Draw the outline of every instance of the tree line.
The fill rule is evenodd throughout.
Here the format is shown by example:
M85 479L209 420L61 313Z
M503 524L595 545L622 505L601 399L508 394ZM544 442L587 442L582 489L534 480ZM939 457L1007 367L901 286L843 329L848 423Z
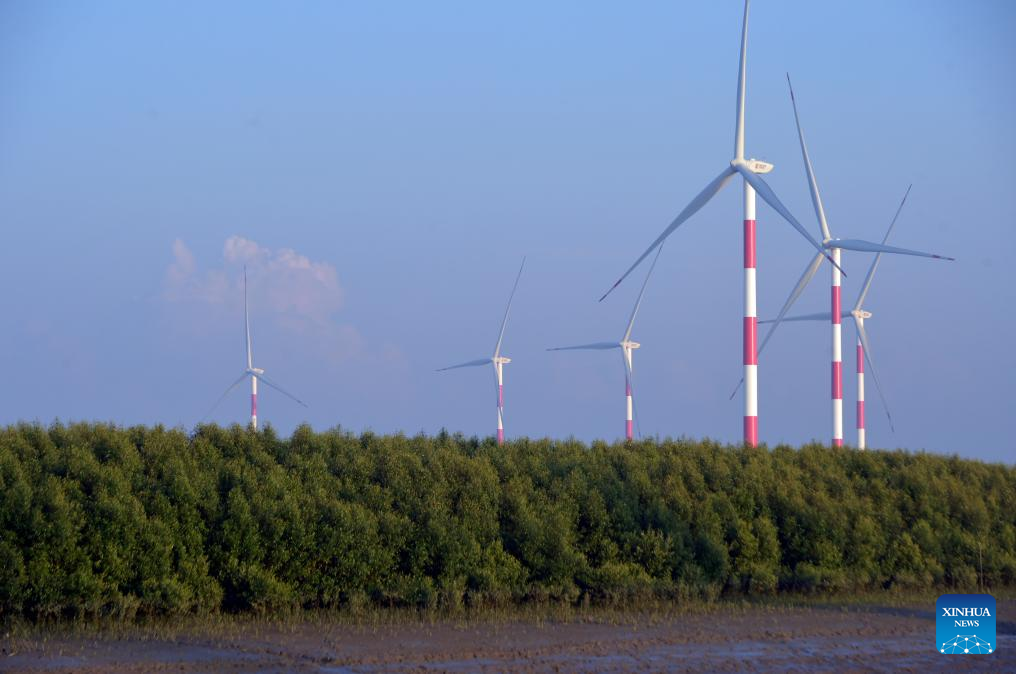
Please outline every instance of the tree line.
M860 451L822 446L754 448L680 439L614 443L519 439L499 446L491 440L441 433L433 437L297 429L288 439L266 430L202 425L193 430L87 423L21 424L0 428L0 617L172 614L351 606L451 607L545 601L569 602L769 595L782 592L843 593L865 590L997 588L1016 585L1016 467L950 457L900 451Z

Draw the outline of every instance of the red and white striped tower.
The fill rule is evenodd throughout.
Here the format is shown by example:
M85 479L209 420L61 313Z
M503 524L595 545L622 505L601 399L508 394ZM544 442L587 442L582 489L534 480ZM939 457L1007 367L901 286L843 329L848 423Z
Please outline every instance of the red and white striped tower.
M757 322L756 299L756 205L755 190L746 180L744 186L744 283L743 356L745 389L744 426L744 442L750 446L756 446L758 442L757 366Z
M255 431L257 428L257 383L258 379L256 375L251 375L251 426Z
M832 369L831 373L833 418L832 445L837 446L843 446L843 406L841 328L841 272L837 266L831 266L832 271L831 302L832 348ZM841 250L837 248L830 248L833 259L839 266Z
M864 355L863 346L858 335L856 347L857 402L856 407L857 449L866 449L865 426L865 408L864 385Z
M503 392L503 364L510 362L509 358L499 356L494 359L498 391L497 408L497 440L498 444L504 444L503 410L504 405Z
M623 345L623 352L626 363L625 381L626 387L626 419L625 426L626 440L633 440L633 402L631 380L630 373L632 369L632 347L627 345Z

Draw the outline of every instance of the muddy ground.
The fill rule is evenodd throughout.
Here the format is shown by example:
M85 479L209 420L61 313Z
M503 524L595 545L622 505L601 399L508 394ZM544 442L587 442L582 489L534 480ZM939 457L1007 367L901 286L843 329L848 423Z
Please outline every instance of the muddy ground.
M3 636L0 671L62 673L127 672L307 672L329 674L388 672L616 672L695 671L722 672L884 671L889 672L969 671L1016 672L1016 600L998 602L998 651L984 656L946 656L935 652L934 605L831 605L790 607L722 606L693 611L616 612L580 612L554 617L444 619L435 621L374 619L362 622L313 616L277 622L233 619L218 623L95 630L28 630Z

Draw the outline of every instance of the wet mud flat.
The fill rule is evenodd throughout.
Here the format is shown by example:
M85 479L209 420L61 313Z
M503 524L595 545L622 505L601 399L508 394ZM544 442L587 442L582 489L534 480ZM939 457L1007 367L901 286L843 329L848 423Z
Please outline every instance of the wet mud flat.
M578 612L562 617L543 616L358 622L317 616L275 622L235 619L209 626L182 624L154 629L137 627L93 632L53 631L3 637L0 671L61 673L210 672L315 672L325 674L392 672L651 672L655 671L724 672L846 671L907 672L955 671L1016 672L1016 600L998 601L998 649L992 655L948 656L935 652L934 604L905 606L830 604L792 607L724 606L689 612Z

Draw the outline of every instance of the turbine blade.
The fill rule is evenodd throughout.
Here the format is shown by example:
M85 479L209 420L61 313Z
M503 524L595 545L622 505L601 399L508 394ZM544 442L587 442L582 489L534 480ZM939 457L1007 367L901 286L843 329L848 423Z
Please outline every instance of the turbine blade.
M855 239L838 239L830 242L830 245L842 249L855 251L899 254L924 257L954 261L955 258L909 249L902 248Z
M246 264L243 268L244 286L244 308L245 328L246 350L247 368L252 369L252 348L249 321L247 291L247 279Z
M603 300L655 249L678 227L704 206L710 199L724 187L735 172L733 167L728 166L697 195L678 215L663 232L598 301Z
M308 407L307 404L298 398L271 381L265 378L263 374L255 375L259 381L278 391L304 407Z
M772 323L757 351L759 357L782 320L790 320L784 318L789 310L800 296L818 270L825 255L825 252L819 252L812 260L805 269L794 288L788 297L775 320L771 321L760 321L760 323ZM744 380L743 375L728 399L732 399L743 384Z
M501 326L494 353L495 358L499 356L503 338L512 302L525 262L525 258L524 256L521 265L511 292L506 310Z
M645 292L647 285L655 267L659 257L663 249L662 243L657 250L657 253L647 274L635 304L622 341L628 341L630 338L634 322Z
M483 359L479 359L442 368L436 370L438 372L467 367L473 367L490 364L492 362L490 358L485 358Z
M216 401L199 420L199 423L203 421L216 409L232 390L242 382L249 375L246 371L228 387Z
M894 432L894 425L886 398L883 392L878 378L868 337L863 322L859 320L855 317L855 326L861 341L867 363L888 419L891 430Z
M745 0L741 42L736 103L735 146L735 158L744 159L744 121L746 86L746 58L749 8L750 0Z
M796 105L796 100L788 72L787 78L802 154L805 165L812 201L821 229L823 241L831 238L817 182L807 148Z
M801 295L816 273L821 264L824 254L819 253L815 255L803 272L797 283L785 302L760 346L758 353L761 354L769 340L781 321L785 320L786 315Z
M846 277L842 269L825 251L822 245L814 239L781 202L767 183L758 175L754 173L745 164L739 163L733 166L764 200L786 220L820 252Z
M792 316L783 318L781 322L823 321L827 322L831 322L831 312L818 312L816 313ZM772 324L776 322L776 319L759 321L760 324ZM842 312L841 317L846 317L851 316L850 312Z
M870 287L876 270L881 258L881 252L874 259L865 278L861 291L855 304L855 310L860 310L864 300ZM885 244L891 232L894 227L902 209L911 190L912 183L907 189L901 202L883 238L882 243Z
M597 343L593 343L580 345L561 347L548 348L547 351L581 350L603 350L619 348L622 346L617 342L599 342Z

